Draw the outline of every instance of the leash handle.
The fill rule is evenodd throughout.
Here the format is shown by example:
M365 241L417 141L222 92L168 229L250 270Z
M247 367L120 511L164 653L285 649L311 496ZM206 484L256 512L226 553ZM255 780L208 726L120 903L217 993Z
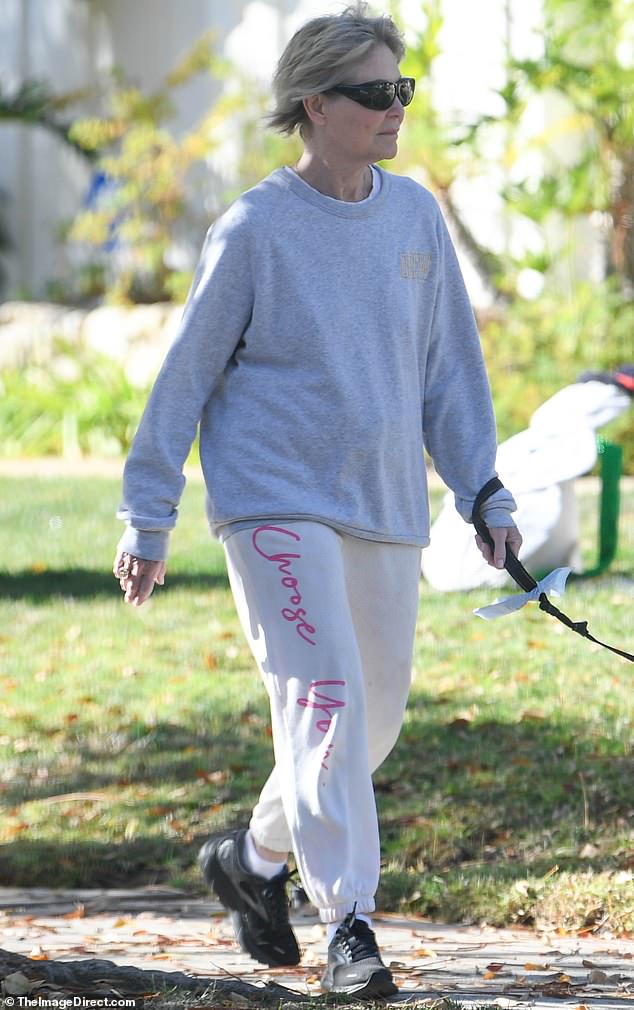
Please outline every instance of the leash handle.
M586 621L574 622L551 602L546 594L541 592L538 600L540 609L558 620L571 630L583 637L634 663L634 655L596 639L589 631ZM498 477L494 477L486 483L475 498L472 513L472 522L481 538L493 549L494 544L489 529L481 516L481 506L489 497L504 486ZM537 587L537 582L513 553L507 543L504 568L518 585L525 591L529 592Z
M498 477L494 477L486 483L475 498L472 514L472 520L477 532L483 540L493 549L494 543L488 527L481 516L481 506L489 497L504 486ZM519 586L525 591L530 591L537 587L537 582L513 553L507 543L506 548L504 568Z

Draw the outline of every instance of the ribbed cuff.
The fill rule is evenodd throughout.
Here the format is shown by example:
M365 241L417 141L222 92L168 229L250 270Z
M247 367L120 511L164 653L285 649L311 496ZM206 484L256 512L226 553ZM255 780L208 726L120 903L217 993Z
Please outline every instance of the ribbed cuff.
M489 526L494 527L515 525L509 514L517 509L517 505L510 491L503 486L482 504L481 512L482 517ZM457 511L466 522L471 523L474 503L475 499L463 498L455 495L455 504Z
M162 561L167 559L169 544L169 532L161 530L155 531L139 530L128 525L118 544L118 551L124 551L139 558L150 561Z
M375 901L373 897L359 897L354 900L328 907L319 909L319 915L322 922L327 923L342 922L346 916L355 910L359 913L369 915L375 910Z
M489 507L484 503L481 509L481 514L484 521L489 528L507 527L511 527L516 525L508 509L500 505L493 504Z

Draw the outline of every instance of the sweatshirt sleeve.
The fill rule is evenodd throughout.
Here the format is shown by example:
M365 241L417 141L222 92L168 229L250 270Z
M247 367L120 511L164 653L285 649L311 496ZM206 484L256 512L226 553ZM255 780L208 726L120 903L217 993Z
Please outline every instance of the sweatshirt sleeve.
M128 524L119 544L120 549L149 560L162 560L167 556L169 533L176 523L179 503L185 483L183 467L191 448L203 410L249 323L254 297L246 216L233 206L208 232L179 328L153 387L124 468L122 501L117 516Z
M454 493L456 508L464 520L471 522L475 497L484 484L496 474L496 430L490 389L482 354L476 322L453 245L441 213L437 208L438 262L438 281L425 374L423 396L423 439L438 474ZM483 508L483 517L490 527L514 525L509 513L517 508L509 490L501 489L486 502Z

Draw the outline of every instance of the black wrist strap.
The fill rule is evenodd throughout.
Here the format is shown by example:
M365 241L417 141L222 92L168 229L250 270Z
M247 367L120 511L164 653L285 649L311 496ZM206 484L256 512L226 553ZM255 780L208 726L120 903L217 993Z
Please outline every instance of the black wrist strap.
M599 645L634 663L634 655L600 641L589 632L586 621L574 622L551 602L546 594L541 592L538 599L540 609L554 617L571 630L592 642ZM482 518L481 509L484 502L496 492L505 487L499 479L495 477L486 483L475 498L472 516L472 520L478 534L493 549L493 541L488 527ZM504 568L514 580L524 591L528 592L536 588L537 582L513 553L507 543Z

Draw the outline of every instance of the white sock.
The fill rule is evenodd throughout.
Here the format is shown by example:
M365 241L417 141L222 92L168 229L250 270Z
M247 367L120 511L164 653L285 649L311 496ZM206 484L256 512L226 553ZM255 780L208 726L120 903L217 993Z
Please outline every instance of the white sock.
M337 930L342 923L343 920L333 923L327 923L327 944L330 944ZM370 917L362 913L355 913L355 918L366 922L371 929L372 927L372 921Z
M246 868L251 872L267 879L271 879L275 876L282 872L287 865L285 861L281 862L272 861L265 859L257 852L254 841L249 830L245 837L243 857Z

